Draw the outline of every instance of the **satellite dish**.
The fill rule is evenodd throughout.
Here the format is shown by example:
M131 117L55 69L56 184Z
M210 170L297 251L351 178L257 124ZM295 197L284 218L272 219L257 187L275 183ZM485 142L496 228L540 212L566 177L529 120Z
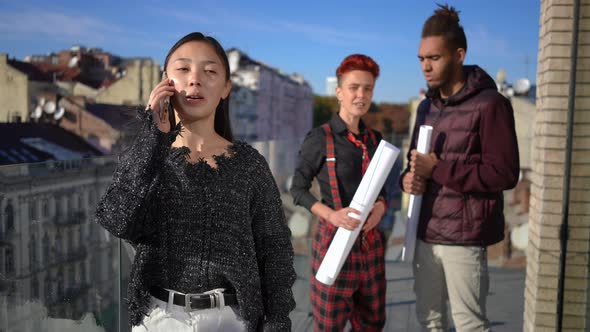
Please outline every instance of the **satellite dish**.
M56 109L56 105L55 102L51 101L49 101L43 106L43 110L48 114L52 114L54 113Z
M39 119L40 118L42 114L42 110L41 106L37 105L31 115L31 118L35 119Z
M510 97L514 96L515 92L515 90L511 87L507 88L505 91L506 95Z
M76 56L72 57L68 62L68 67L70 67L71 68L76 66L78 62L78 57Z
M63 107L59 107L55 113L54 115L54 119L57 120L61 119L65 113L65 109Z
M531 84L529 80L525 78L521 78L516 81L513 85L514 91L517 94L527 94L531 87Z

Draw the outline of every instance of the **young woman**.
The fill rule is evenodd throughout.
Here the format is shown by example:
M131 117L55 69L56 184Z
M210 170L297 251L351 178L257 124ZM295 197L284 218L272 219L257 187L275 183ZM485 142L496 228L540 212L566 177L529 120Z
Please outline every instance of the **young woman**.
M374 206L338 277L333 286L327 286L316 280L315 275L339 226L352 231L360 225L359 221L348 216L349 212L360 213L348 207L381 138L381 134L365 126L361 119L368 111L372 101L373 91L379 72L379 65L367 55L354 54L345 58L336 71L338 82L336 93L340 107L339 112L327 123L310 131L302 144L292 184L291 191L295 203L305 207L320 218L312 249L311 300L314 318L314 331L343 331L349 320L353 331L369 332L382 330L385 323L385 270L383 240L376 227L386 210L383 193ZM309 192L314 177L320 183L321 201Z
M128 287L128 304L133 331L228 331L289 331L291 325L288 315L295 305L291 288L294 281L293 252L277 186L265 160L255 149L243 142L233 142L229 121L228 102L231 86L228 60L222 47L214 38L198 33L191 33L179 40L169 51L164 64L166 76L152 91L147 109L138 114L144 125L133 145L121 155L111 185L97 207L97 221L116 236L130 241L137 249Z

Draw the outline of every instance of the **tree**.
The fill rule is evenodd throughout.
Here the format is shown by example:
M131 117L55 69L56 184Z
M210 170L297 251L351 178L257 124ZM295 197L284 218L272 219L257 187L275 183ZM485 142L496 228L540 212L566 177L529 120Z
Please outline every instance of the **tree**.
M334 96L324 96L314 95L314 102L313 113L314 111L313 120L313 127L317 127L330 120L333 114L339 110L338 99Z

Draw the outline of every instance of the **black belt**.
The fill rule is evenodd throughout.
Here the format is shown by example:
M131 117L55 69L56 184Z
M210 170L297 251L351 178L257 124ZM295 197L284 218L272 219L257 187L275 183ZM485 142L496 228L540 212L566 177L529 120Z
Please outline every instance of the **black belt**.
M209 309L219 307L221 304L220 297L223 297L224 303L225 306L236 305L238 304L237 298L235 294L215 293L206 294L202 293L196 294L184 294L174 293L173 298L173 304L185 307L188 310L194 310ZM161 287L153 286L149 291L152 296L164 302L168 302L169 298L169 291Z

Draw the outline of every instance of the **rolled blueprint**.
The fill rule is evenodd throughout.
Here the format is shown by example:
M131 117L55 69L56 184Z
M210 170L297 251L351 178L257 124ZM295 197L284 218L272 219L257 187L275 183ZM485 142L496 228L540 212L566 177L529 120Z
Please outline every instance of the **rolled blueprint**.
M316 279L326 285L332 285L336 279L371 210L400 151L397 147L383 140L382 139L354 195L350 206L360 212L360 216L349 212L350 217L360 220L360 224L355 230L351 231L339 227L316 274Z
M402 251L402 260L408 262L413 261L415 249L418 225L420 216L420 212L422 201L422 195L411 195L410 198L408 212L408 219L404 244ZM429 153L431 142L431 137L433 128L431 126L423 125L420 128L417 146L417 152L425 154Z

